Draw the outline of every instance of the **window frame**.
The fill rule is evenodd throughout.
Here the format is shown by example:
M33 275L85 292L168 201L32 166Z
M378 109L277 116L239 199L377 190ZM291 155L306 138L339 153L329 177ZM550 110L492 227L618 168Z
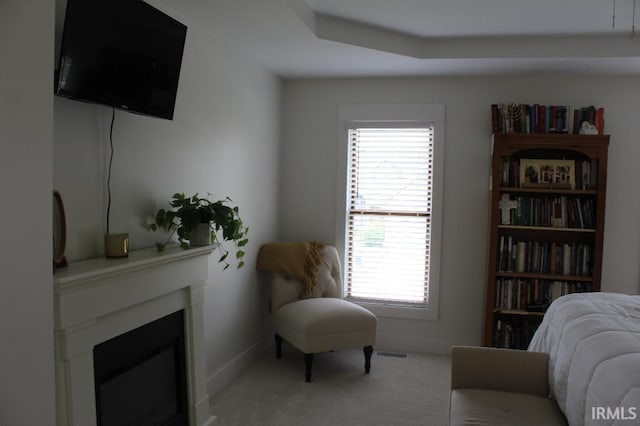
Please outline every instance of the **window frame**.
M444 159L444 127L445 109L443 104L346 104L339 107L337 179L336 222L336 246L341 255L342 263L346 265L346 243L348 223L347 215L348 199L348 179L349 161L348 157L349 143L349 129L358 128L421 128L433 126L433 172L430 257L429 272L429 301L425 306L405 305L395 302L373 301L363 301L359 299L348 299L367 308L377 315L384 317L429 320L437 320L439 311L439 296L442 237L442 226ZM343 270L343 281L346 283L346 266ZM346 296L346 285L343 290Z

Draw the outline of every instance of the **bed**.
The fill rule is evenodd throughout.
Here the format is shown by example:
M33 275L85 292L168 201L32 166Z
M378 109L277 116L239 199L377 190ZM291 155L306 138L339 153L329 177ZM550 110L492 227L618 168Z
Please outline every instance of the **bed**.
M548 381L553 397L571 425L623 425L640 424L640 296L600 292L573 294L561 297L551 304L529 346L530 350L549 353Z

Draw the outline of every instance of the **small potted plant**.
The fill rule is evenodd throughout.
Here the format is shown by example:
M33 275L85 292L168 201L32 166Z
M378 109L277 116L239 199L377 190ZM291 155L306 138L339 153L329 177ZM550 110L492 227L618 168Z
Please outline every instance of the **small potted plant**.
M218 235L222 235L222 240L233 242L236 248L235 256L238 263L238 269L245 265L243 259L244 253L243 248L248 242L247 236L248 228L244 226L238 212L238 207L233 207L229 205L233 201L228 197L223 200L212 201L209 194L205 197L199 197L197 193L189 198L182 193L175 193L170 202L171 210L159 209L156 214L154 222L148 226L153 231L161 229L171 232L164 243L155 243L159 250L163 250L176 232L181 248L187 249L193 246L200 246L218 242L218 248L221 252L220 262L225 264L224 269L230 267L227 258L229 253L218 239Z

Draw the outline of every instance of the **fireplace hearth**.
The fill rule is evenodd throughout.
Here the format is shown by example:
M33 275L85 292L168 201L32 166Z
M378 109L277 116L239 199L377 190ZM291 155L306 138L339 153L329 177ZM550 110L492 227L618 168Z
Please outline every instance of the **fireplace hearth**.
M209 398L206 391L206 370L204 356L203 314L204 292L212 247L189 249L167 248L163 253L153 249L131 251L128 258L120 259L99 258L70 263L66 270L60 270L54 275L57 421L57 426L105 426L126 424L180 426L209 426L216 418L209 413Z

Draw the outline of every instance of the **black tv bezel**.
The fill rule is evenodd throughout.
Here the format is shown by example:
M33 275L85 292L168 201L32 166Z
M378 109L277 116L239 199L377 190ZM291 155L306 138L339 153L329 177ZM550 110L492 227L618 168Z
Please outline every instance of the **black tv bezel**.
M85 0L67 0L64 17L64 22L60 44L59 54L56 60L57 66L54 72L54 95L81 102L105 106L140 115L169 120L173 120L178 91L180 84L180 77L182 70L188 27L178 20L143 0L126 0L129 2L135 2L147 9L151 13L158 14L175 24L175 29L181 29L182 37L182 44L176 59L179 60L179 65L173 98L171 108L166 108L166 114L156 113L136 108L132 108L126 105L112 104L101 99L93 99L87 96L79 96L75 93L65 92L60 88L60 76L65 49L65 45L68 36L67 29L67 18L71 2L77 1L87 1ZM103 0L107 3L111 3L109 0Z

